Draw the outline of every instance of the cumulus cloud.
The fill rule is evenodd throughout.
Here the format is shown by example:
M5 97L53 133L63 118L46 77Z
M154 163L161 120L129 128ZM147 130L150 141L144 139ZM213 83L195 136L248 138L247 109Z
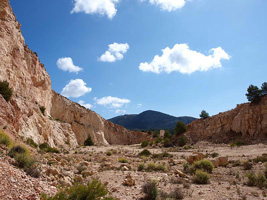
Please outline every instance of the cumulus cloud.
M173 11L179 9L183 7L184 7L184 6L186 2L186 0L148 0L150 4L158 6L163 10L170 11L168 12ZM147 1L145 0L140 0L143 1Z
M130 100L123 98L122 100L122 98L107 96L108 97L104 97L100 99L95 99L97 104L99 105L108 106L112 108L120 108L124 105L130 103Z
M79 102L78 102L80 105L85 107L86 108L91 109L93 106L92 105L88 103L86 105L85 101L79 100Z
M105 15L110 19L112 19L116 14L117 13L116 4L119 3L119 0L74 0L74 7L71 13L78 13L82 12L88 14L94 14Z
M58 68L64 71L66 71L78 73L78 72L83 70L83 69L79 67L74 65L72 58L68 57L64 57L66 58L61 58L57 60L57 64L56 62Z
M68 98L71 97L77 98L86 94L92 91L92 88L86 87L86 83L81 79L77 79L75 80L71 80L63 89L61 93L64 96Z
M127 43L123 44L122 43L120 44L115 42L115 43L109 45L109 49L99 58L100 61L105 62L115 62L117 60L122 60L123 58L123 54L124 54L128 51L129 47L129 45Z
M213 48L209 51L209 55L205 55L201 53L196 51L190 50L188 44L177 44L171 49L168 47L162 50L162 56L156 55L150 63L146 62L140 64L139 68L141 71L157 73L158 74L162 72L170 73L174 71L177 71L183 74L190 74L196 71L206 71L211 69L223 67L222 66L221 60L229 60L231 56L227 54L221 47Z
M117 114L124 113L126 113L126 110L122 110L118 109L114 112Z

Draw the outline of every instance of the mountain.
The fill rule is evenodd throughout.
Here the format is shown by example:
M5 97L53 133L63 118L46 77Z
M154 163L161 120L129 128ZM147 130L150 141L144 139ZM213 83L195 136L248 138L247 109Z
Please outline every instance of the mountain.
M31 139L38 144L46 142L53 147L75 147L82 144L90 136L95 144L99 145L118 144L128 144L139 143L148 137L143 133L130 131L120 126L114 124L106 120L96 113L71 101L52 90L51 85L51 79L44 66L39 60L37 53L31 51L25 43L20 27L21 27L14 14L10 5L9 0L0 0L0 81L7 81L14 92L11 100L7 102L0 93L0 128L5 129L5 132L18 140L25 139Z
M174 129L175 125L178 121L182 121L183 123L188 124L195 120L196 120L196 118L184 116L182 117L176 117L156 111L149 110L143 112L139 114L125 115L119 116L109 119L109 121L122 126L128 129L132 130L137 129L141 130L142 129L146 130L167 129L169 130Z

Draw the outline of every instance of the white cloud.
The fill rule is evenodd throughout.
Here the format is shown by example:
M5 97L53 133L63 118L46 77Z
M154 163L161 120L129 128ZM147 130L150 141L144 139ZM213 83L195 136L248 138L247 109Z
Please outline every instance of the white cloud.
M93 106L92 105L88 103L87 104L83 101L81 100L80 99L78 103L80 104L80 105L85 107L86 108L91 109Z
M142 104L137 104L138 107L142 107Z
M112 19L116 14L117 13L116 4L119 3L119 0L74 0L74 7L71 13L76 13L83 12L87 14L94 14L105 15L110 19Z
M118 109L114 112L117 114L122 113L126 113L126 110L122 110Z
M63 89L61 93L64 96L68 98L71 97L77 98L86 94L92 91L92 88L86 87L86 83L81 79L77 79L75 80L71 80Z
M170 11L168 12L173 11L179 9L180 9L185 6L186 0L149 0L149 2L150 4L158 6L163 10ZM145 0L140 0L143 1L147 1Z
M209 51L210 55L205 55L201 53L196 51L190 50L187 44L177 44L171 49L168 47L162 50L163 54L161 56L157 55L154 58L150 63L145 62L140 64L139 68L141 71L157 73L158 74L162 72L170 73L174 71L177 71L183 74L190 74L196 71L206 71L211 69L218 68L222 67L221 60L229 60L230 56L220 47L214 48Z
M120 44L115 42L115 43L109 45L109 49L99 58L100 61L105 62L115 62L117 60L122 60L123 58L123 54L124 54L128 51L129 47L130 46L126 43L124 44Z
M77 66L75 66L72 60L72 58L68 57L64 57L66 58L62 58L58 59L56 65L57 63L58 68L64 71L66 71L78 73L78 72L83 70L83 69Z
M116 97L106 96L108 97L104 97L100 99L95 99L97 104L99 105L108 106L112 108L119 108L126 104L130 103L130 100L123 98L123 99Z

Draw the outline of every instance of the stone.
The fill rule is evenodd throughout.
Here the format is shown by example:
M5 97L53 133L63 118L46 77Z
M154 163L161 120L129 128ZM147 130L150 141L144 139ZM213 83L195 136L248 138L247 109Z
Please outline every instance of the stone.
M219 167L220 166L227 166L228 164L228 158L226 157L221 157L217 158L217 159Z
M191 155L186 159L189 164L192 164L197 161L201 160L205 158L205 155L203 153L193 152L193 155Z
M218 159L209 159L212 163L215 168L217 168L219 165Z
M135 181L129 173L124 180L123 185L128 186L134 186L135 185Z

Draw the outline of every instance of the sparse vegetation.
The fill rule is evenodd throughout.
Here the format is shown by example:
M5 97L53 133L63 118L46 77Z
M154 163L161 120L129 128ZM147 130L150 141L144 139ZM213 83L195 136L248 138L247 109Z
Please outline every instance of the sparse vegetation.
M147 157L151 155L151 152L147 149L145 149L138 154L140 156L146 156Z
M146 194L145 195L144 199L147 200L156 200L156 199L158 195L157 183L154 181L149 181L143 185L142 188L142 192Z
M259 173L257 176L254 172L251 172L247 174L248 181L247 184L249 186L256 186L260 188L262 188L266 186L266 178L263 174Z
M91 136L89 135L87 139L85 140L84 145L87 146L93 146L94 145L94 141L93 143Z
M8 154L9 156L13 158L18 154L29 154L29 151L24 147L20 145L15 145L17 146L12 147Z
M149 145L149 141L146 140L142 142L141 145L142 148L147 147Z
M156 164L152 162L150 162L147 164L147 168L146 166L145 170L150 172L155 171L161 171L165 172L166 170L166 166L162 164Z
M39 150L40 148L41 152L56 153L60 153L60 151L56 148L54 148L50 147L47 143L43 143L39 145Z
M247 161L243 162L244 171L245 170L251 170L253 166L253 164L251 163L252 162Z
M263 162L267 162L267 154L265 153L266 154L262 154L262 156L256 156L258 157L253 160L253 161L257 163L260 162L265 163Z
M164 147L167 147L165 148L170 147L172 146L171 140L169 138L165 138L164 141Z
M214 167L211 161L207 160L202 160L195 162L192 167L194 170L194 171L198 170L202 170L209 173L213 173L212 172L214 168Z
M0 130L0 144L4 144L6 147L10 147L12 145L12 141L10 137L6 134Z
M30 138L28 138L26 142L27 144L34 148L38 148L38 145Z
M200 170L197 170L195 173L194 177L193 175L193 182L197 184L208 184L209 182L210 177L209 174Z
M212 159L213 158L218 157L220 155L218 153L214 152L211 154Z
M239 147L245 144L242 142L244 141L238 140L235 141L230 144L231 147Z
M106 154L108 156L110 156L114 153L111 151L107 151Z
M186 145L187 143L187 138L186 137L182 135L182 136L179 137L179 146L182 147Z
M170 131L166 130L165 129L164 138L169 138L171 141L172 137L172 133L171 135Z
M145 165L146 164L142 163L138 165L138 171L143 171L145 169Z
M10 101L11 98L13 93L12 89L9 87L9 83L6 81L0 81L0 93L7 102Z
M48 197L45 195L40 199L45 200L101 200L116 200L116 198L106 196L108 195L108 191L106 187L106 185L101 185L103 184L99 181L94 179L86 185L81 185L79 184L63 190L58 193L53 197Z
M128 163L128 160L125 158L120 158L119 157L118 162L123 163Z

